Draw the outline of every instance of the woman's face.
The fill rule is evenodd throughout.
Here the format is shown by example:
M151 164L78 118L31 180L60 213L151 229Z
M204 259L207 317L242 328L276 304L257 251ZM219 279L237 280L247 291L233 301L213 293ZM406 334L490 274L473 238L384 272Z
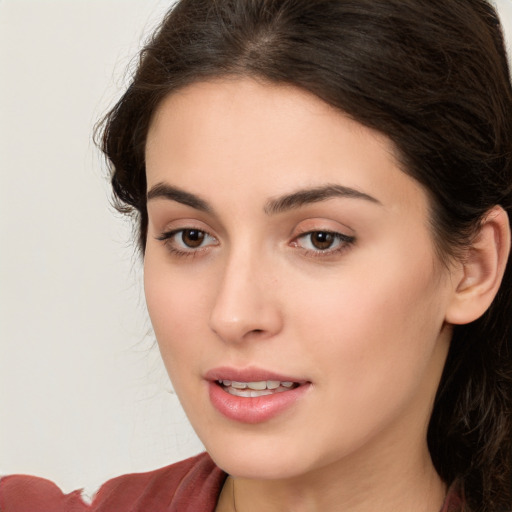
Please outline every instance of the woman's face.
M314 96L291 86L262 84L252 80L233 79L194 84L167 98L160 106L150 128L146 149L149 225L145 258L145 290L148 308L165 365L189 419L215 462L233 475L255 478L292 477L330 466L372 460L391 452L395 460L427 451L425 437L431 408L452 333L443 320L454 288L448 269L437 260L429 222L427 197L421 186L399 169L390 140L341 114Z

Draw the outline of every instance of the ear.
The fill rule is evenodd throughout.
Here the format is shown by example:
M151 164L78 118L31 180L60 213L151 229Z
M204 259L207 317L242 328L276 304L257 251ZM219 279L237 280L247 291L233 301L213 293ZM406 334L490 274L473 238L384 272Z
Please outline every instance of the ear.
M465 254L465 258L461 263L460 272L456 272L458 281L454 283L453 295L446 313L446 322L453 324L466 324L475 320L485 313L496 296L504 274L510 249L511 237L508 215L502 207L496 205L486 214L478 232Z

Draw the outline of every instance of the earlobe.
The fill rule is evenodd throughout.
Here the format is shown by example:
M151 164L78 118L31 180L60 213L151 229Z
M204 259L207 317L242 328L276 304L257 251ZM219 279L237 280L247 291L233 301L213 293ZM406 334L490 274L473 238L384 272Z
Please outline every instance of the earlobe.
M458 280L454 285L453 295L446 313L446 322L453 324L467 324L479 318L490 306L499 289L505 270L510 250L511 237L508 215L502 207L496 205L486 215L475 238L467 250L462 266L462 271Z

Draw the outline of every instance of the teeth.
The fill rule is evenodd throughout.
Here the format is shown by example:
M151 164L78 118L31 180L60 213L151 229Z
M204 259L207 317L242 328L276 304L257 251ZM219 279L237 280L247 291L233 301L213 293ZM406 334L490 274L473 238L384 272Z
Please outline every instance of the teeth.
M231 387L227 388L228 393L236 396L245 397L254 397L252 398L268 395L273 394L273 391L265 389L263 390L252 390L248 389L242 390Z
M267 382L265 381L261 381L259 382L251 382L247 383L247 387L253 390L263 390L267 388Z
M258 391L256 392L270 391L262 394L270 394L273 390L284 391L286 387L288 389L293 387L295 383L291 381L283 381L285 382L271 380L265 381L246 382L226 380L219 380L218 382L228 389L226 390L238 396L252 396L247 392L240 394L237 392L231 392L234 390L240 391L247 390ZM261 396L263 395L260 393L254 396Z

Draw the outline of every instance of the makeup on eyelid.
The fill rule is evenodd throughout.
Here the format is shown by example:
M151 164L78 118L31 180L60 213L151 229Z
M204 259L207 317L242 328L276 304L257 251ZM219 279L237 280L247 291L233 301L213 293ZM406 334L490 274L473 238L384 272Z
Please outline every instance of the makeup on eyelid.
M331 256L339 253L346 249L355 242L355 237L332 231L319 229L317 230L308 230L294 237L288 244L291 247L304 250L304 255L318 257L327 256ZM178 257L183 256L195 255L212 247L218 246L219 244L215 237L205 231L194 228L179 228L163 233L155 238L162 242L169 251L169 252ZM309 242L304 245L298 242L300 240L308 240L309 237ZM203 245L208 239L214 242Z

